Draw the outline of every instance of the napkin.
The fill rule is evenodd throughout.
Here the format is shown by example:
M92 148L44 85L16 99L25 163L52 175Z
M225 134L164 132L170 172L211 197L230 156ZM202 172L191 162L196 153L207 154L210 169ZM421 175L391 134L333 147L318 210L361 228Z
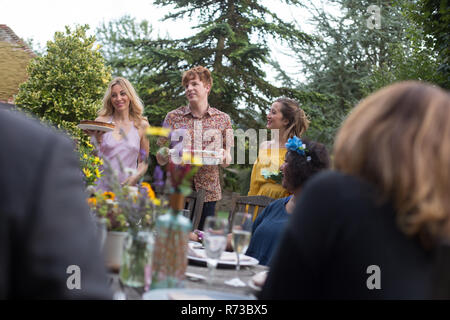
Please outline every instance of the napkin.
M190 244L189 243L188 250L188 256L196 258L205 259L207 259L205 250L201 249L193 248L194 246ZM230 252L224 251L226 252L223 252L219 260L224 261L237 262L236 252ZM249 261L252 259L248 256L240 254L240 261Z

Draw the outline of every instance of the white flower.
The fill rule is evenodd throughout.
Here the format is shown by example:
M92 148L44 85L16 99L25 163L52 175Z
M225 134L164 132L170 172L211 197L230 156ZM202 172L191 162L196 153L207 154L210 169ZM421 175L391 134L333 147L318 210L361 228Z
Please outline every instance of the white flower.
M131 196L138 196L138 187L134 186L126 186L126 187L128 191Z

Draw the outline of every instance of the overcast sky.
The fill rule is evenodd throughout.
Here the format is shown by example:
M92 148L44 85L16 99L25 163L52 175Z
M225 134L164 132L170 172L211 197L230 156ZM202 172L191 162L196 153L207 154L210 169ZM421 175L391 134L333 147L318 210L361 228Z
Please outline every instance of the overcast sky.
M64 31L64 26L68 25L73 28L76 24L88 24L90 28L89 34L94 34L97 27L102 23L117 19L127 14L139 21L145 19L150 21L156 32L162 35L169 34L171 38L178 38L192 34L191 26L195 25L197 21L182 20L161 22L161 18L171 9L164 7L155 7L152 0L77 0L73 1L63 0L0 0L0 24L6 24L20 37L26 40L33 39L35 44L43 48L48 40L53 40L55 31ZM312 32L312 26L307 23L307 10L289 7L278 1L268 0L262 0L261 2L283 19L290 21L298 20L305 32ZM295 66L295 62L279 55L280 48L273 44L274 56L280 56L279 60L282 66L288 70L292 70Z
M164 34L167 30L172 38L181 37L191 32L190 28L194 23L187 20L174 22L170 21L161 22L160 20L168 11L168 7L157 7L153 5L151 0L78 0L74 1L62 0L0 0L0 24L7 24L20 37L26 39L32 38L38 43L45 45L46 41L52 40L55 31L64 31L64 25L89 24L93 32L103 21L107 22L127 14L139 20L147 19L159 30ZM291 8L276 1L260 1L284 19L292 20L294 16L299 17L304 16L304 10Z

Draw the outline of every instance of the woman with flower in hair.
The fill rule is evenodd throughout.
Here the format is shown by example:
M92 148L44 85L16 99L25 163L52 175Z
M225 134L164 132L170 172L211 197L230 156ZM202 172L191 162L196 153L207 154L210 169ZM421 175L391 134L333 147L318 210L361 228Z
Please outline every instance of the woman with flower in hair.
M277 246L283 230L291 214L300 195L303 186L306 181L316 173L329 167L329 157L326 148L323 144L304 139L303 141L294 135L285 145L287 150L284 161L280 168L283 173L282 186L292 195L277 200L269 204L256 219L253 225L252 236L246 255L248 255L258 259L260 264L265 265L269 264Z
M434 269L436 249L441 242L450 242L450 94L437 87L419 82L408 81L393 84L374 93L359 103L347 118L337 134L334 149L334 166L336 170L318 174L310 180L304 189L281 240L279 248L274 257L269 274L259 298L264 299L428 299L433 297L434 284L448 280L448 266L444 278L437 277L440 268Z
M309 125L309 121L303 111L295 100L287 98L278 98L272 105L267 118L267 128L271 130L272 134L272 140L262 142L259 150L258 157L253 166L250 182L249 196L254 195L262 195L277 199L288 196L290 192L284 188L276 179L281 180L280 172L280 166L284 161L287 149L285 147L286 141L294 136L300 137L307 129ZM274 179L270 178L275 175Z
M106 160L105 164L110 166L116 173L120 184L134 186L147 171L148 165L146 158L149 152L149 141L145 134L146 130L149 126L147 119L142 115L144 107L134 88L128 80L121 77L117 77L111 81L105 94L103 100L103 107L99 112L99 117L94 120L115 124L115 130L108 132L87 130L97 148L99 156ZM100 180L98 187L101 189L109 189L108 183L105 179L110 178L107 176Z

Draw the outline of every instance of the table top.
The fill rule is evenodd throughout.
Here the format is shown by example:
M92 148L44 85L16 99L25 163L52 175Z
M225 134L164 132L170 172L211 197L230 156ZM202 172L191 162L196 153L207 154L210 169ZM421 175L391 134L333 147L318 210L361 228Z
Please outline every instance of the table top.
M249 266L241 267L238 273L235 268L219 268L215 269L211 286L209 285L207 280L201 280L194 278L186 277L185 284L185 289L194 289L211 290L246 296L249 298L256 298L255 294L257 293L253 286L248 285L253 276L260 272L269 270L267 266L259 265L254 266ZM143 287L137 288L122 286L127 300L141 300L142 296L145 292ZM209 275L209 269L205 266L189 264L187 268L186 272L202 276L207 279ZM118 273L109 273L111 289L114 292L120 291L121 286L119 282ZM236 277L237 274L242 281L247 284L246 287L234 287L224 283L225 281Z

